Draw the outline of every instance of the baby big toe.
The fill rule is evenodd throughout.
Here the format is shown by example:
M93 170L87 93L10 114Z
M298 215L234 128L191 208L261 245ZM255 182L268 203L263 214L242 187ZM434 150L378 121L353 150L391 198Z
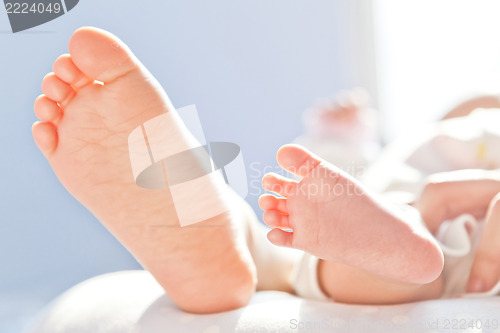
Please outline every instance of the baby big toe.
M284 231L280 229L272 229L267 235L268 240L272 243L277 246L293 248L293 232L290 232Z
M289 172L294 174L300 177L304 177L313 169L323 161L317 157L313 154L304 148L300 146L296 145L285 145L278 150L277 156L277 160L281 167Z

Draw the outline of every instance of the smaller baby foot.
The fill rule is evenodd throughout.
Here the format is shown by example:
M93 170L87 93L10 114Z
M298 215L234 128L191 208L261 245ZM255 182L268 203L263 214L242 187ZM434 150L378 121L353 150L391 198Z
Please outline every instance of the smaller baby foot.
M307 136L313 138L328 140L334 140L345 143L360 143L369 141L374 142L378 140L378 124L375 112L370 106L368 93L363 88L355 88L350 90L340 92L334 96L320 100L315 105L304 112L303 119Z
M277 152L277 159L281 167L301 178L299 182L274 174L265 175L262 182L264 189L278 194L280 197L268 194L261 196L259 203L264 212L264 222L273 229L268 234L268 238L274 245L300 249L326 260L345 264L393 279L417 284L433 282L441 273L443 265L443 255L437 244L421 223L385 204L371 194L357 181L334 166L324 161L298 145L286 145Z

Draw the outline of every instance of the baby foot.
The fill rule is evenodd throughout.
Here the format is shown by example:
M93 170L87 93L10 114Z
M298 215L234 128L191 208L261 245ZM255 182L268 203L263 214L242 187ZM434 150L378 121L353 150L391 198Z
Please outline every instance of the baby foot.
M166 94L153 77L136 58L124 43L110 33L94 28L81 28L74 33L69 43L70 54L63 55L56 60L53 67L54 73L47 74L42 83L43 95L37 98L34 107L35 113L41 121L33 124L33 134L36 144L48 160L58 178L72 195L91 211L155 277L174 301L185 310L196 312L224 311L246 304L253 293L255 283L253 262L244 243L244 226L248 217L241 201L228 188L225 200L231 200L231 210L190 227L180 228L169 191L143 189L135 184L129 158L128 137L132 131L149 119L168 112L176 112ZM175 135L176 142L193 142L192 134L180 123ZM225 184L211 184L220 188Z
M260 197L259 204L264 211L264 222L273 229L268 234L268 239L275 245L295 248L303 250L325 260L350 265L389 278L407 282L420 284L432 282L440 275L443 265L443 255L433 238L416 219L390 208L371 194L358 182L332 165L325 162L299 146L287 145L278 150L277 159L282 168L302 178L299 183L275 174L267 174L263 179L263 188L277 194L282 198L267 194Z
M321 100L312 107L306 110L303 115L303 120L305 127L307 137L325 140L333 140L344 143L353 144L359 144L369 142L376 142L378 139L377 126L378 126L375 112L369 105L369 95L363 88L356 88L346 91L342 91L335 96Z

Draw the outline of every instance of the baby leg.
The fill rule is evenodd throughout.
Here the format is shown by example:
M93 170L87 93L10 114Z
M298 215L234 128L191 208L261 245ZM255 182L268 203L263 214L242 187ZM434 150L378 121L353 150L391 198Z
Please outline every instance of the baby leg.
M410 283L387 278L369 272L365 270L334 262L328 261L320 260L317 269L318 282L321 289L326 296L337 302L355 304L395 304L419 301L430 299L435 299L440 297L443 289L443 280L441 276L432 282L424 284Z

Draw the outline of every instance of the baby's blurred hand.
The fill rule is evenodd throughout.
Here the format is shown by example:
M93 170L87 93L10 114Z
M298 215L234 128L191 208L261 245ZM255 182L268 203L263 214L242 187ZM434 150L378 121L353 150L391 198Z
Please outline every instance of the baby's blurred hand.
M483 170L462 170L435 174L431 176L414 205L420 212L429 230L435 234L444 220L452 219L464 213L474 214L478 219L485 217L485 223L467 285L467 292L486 292L495 286L500 279L500 179L498 170L491 171Z
M420 195L413 205L419 210L424 221L431 233L435 234L438 230L441 224L445 221L466 213L471 214L478 218L482 218L485 216L491 201L500 190L500 180L499 171L477 170L460 170L458 171L446 172L434 174L430 176Z
M500 192L491 202L486 216L484 229L483 230L469 278L467 288L467 292L485 292L490 290L497 284L500 279Z

